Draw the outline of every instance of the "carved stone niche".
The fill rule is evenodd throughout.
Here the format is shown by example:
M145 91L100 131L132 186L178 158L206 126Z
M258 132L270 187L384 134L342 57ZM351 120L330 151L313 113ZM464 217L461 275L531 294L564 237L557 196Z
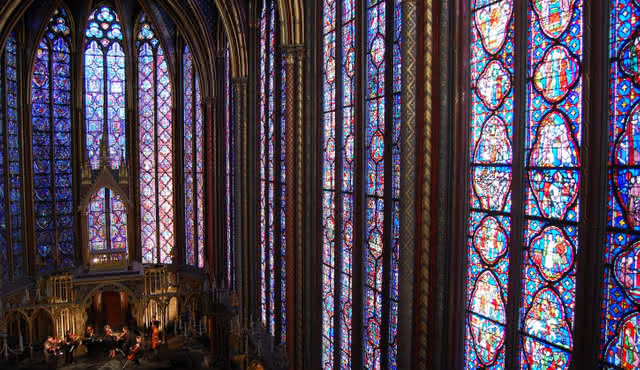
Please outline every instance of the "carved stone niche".
M121 169L127 167L126 163L122 163L119 172L120 182L116 181L113 171L109 166L108 161L104 159L95 177L83 183L80 190L84 195L79 207L81 218L82 263L85 273L90 271L123 270L130 266L133 257L130 249L132 245L131 233L127 221L132 208L127 192L126 172ZM90 166L86 162L84 166Z

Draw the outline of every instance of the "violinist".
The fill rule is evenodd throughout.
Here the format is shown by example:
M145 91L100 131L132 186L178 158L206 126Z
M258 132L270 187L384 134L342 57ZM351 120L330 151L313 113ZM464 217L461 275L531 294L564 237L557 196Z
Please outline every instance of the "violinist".
M109 325L105 325L104 327L105 331L104 341L107 349L109 350L109 356L110 358L114 358L116 354L115 350L116 346L116 340L111 329Z
M122 330L123 330L117 340L118 344L120 347L123 353L127 354L130 347L131 339L132 339L128 329L125 325Z
M136 344L132 347L130 349L127 358L129 361L133 361L136 365L140 365L139 359L142 355L143 353L143 349L142 336L138 335L137 337L136 335Z
M56 360L56 345L53 337L49 335L44 343L43 349L44 355L44 359L48 369L54 369Z
M73 361L73 351L75 348L77 344L77 336L75 336L69 329L69 332L68 330L64 339L64 346L63 344L65 359L65 364L71 364Z
M93 357L94 353L94 344L96 339L95 336L94 332L93 327L89 325L86 330L85 335L84 341L82 342L86 345L87 349L87 353L89 357Z

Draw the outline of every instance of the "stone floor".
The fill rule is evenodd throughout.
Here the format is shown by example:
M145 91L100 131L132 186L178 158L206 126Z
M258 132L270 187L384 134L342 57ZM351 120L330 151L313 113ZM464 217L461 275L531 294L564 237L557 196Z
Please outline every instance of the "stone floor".
M189 343L188 349L184 349L184 345L183 337L174 337L169 339L167 344L159 352L156 358L150 353L145 354L140 360L140 367L131 362L127 363L125 369L228 369L229 367L220 363L210 366L205 362L205 358L210 356L205 344L192 340ZM96 370L121 369L125 366L126 360L123 355L119 354L115 359L109 359L105 353L99 353L93 359L86 356L79 356L73 364L65 365L62 358L59 359L57 369L74 370ZM42 357L34 355L34 359L26 359L17 364L13 361L0 360L0 369L47 369Z

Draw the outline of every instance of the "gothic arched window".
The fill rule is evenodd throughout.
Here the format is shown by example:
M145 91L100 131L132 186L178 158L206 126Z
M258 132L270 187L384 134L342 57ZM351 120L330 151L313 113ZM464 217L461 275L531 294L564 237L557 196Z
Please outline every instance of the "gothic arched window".
M576 294L576 262L579 251L578 225L580 212L580 177L582 133L583 4L582 0L562 1L528 1L526 31L514 26L515 0L488 1L471 0L472 35L470 48L472 97L469 142L469 197L466 300L465 365L470 368L482 367L505 368L505 343L518 347L518 360L521 368L565 368L572 360ZM526 83L516 85L514 81L514 50L520 50L513 35L525 31L529 37L520 39L526 43ZM514 102L514 91L522 93L524 104L524 131L522 136L515 135L514 108L521 102ZM509 317L518 317L518 342L505 341ZM510 271L510 256L515 253L522 266L516 275ZM512 167L524 169L524 181L513 177ZM512 153L524 148L524 157L516 164ZM507 302L508 292L517 290L517 301ZM508 280L509 275L520 277L519 281ZM525 217L514 218L522 211Z
M39 269L43 271L72 267L74 263L72 168L71 109L71 27L64 8L58 8L53 14L36 50L31 87L32 117L32 143L35 243Z
M84 66L84 97L86 149L91 168L98 169L100 162L100 146L103 135L106 135L106 142L109 153L110 165L113 169L117 169L126 158L125 103L125 56L122 42L123 38L122 29L118 16L113 9L107 6L101 6L93 11L89 17L88 27L85 33Z
M163 49L152 25L145 14L141 14L137 30L138 102L139 168L140 223L143 263L172 263L172 250L175 244L174 232L173 165L173 131L172 118L173 106L170 74Z
M204 133L202 106L199 81L191 52L188 46L185 46L182 54L183 62L184 124L184 171L185 203L185 241L186 263L195 266L204 267L204 244L205 240L204 219L205 215L204 200L204 149L203 145Z
M277 342L284 342L286 338L286 262L285 253L286 249L285 230L285 157L284 84L285 75L280 73L284 68L284 63L276 50L277 40L276 31L277 17L275 2L264 0L260 22L258 94L258 132L259 222L259 283L261 320L271 334L275 337Z
M24 276L27 262L25 257L23 229L23 195L21 149L21 137L19 106L19 56L17 42L17 32L13 31L9 35L0 60L0 154L3 158L3 162L0 166L0 175L3 185L0 189L0 259L2 263L2 278L7 282Z
M397 355L398 285L399 194L400 156L401 28L401 1L369 1L361 7L353 0L325 0L323 4L322 81L322 202L323 255L322 260L322 338L323 368L341 367L395 368ZM364 24L363 33L367 40L358 40L358 24ZM352 354L355 341L362 344L362 353ZM354 259L355 248L363 252L361 259ZM357 327L363 327L362 333L354 330L354 320L360 320ZM361 311L355 312L354 300L360 301ZM363 76L358 72L357 65L364 65L365 71ZM351 364L356 354L363 363ZM360 51L364 59L359 63L355 58ZM364 105L356 98L360 92L364 97ZM359 84L364 91L358 91Z
M101 6L93 11L90 15L87 29L85 33L84 62L84 86L85 142L89 162L92 169L98 169L101 164L100 146L104 143L109 160L108 166L115 170L124 164L126 156L125 108L125 55L122 45L123 35L118 16L113 9L107 6ZM89 245L91 251L127 248L127 210L119 195L108 188L102 188L91 196L88 209Z

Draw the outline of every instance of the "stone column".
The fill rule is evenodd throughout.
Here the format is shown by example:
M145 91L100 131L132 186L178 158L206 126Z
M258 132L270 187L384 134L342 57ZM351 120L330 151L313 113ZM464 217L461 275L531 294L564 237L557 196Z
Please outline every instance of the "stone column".
M415 237L416 209L415 205L416 195L416 153L417 149L416 134L416 67L417 63L416 46L417 31L416 0L403 1L402 18L402 85L401 161L400 190L400 212L399 281L398 333L397 344L397 360L399 368L412 368L412 363L413 295L415 279L414 273L415 261Z
M304 142L304 123L303 119L304 108L303 104L304 80L304 66L306 51L303 45L299 45L296 49L295 56L296 63L295 100L296 105L295 114L295 121L296 173L295 182L296 180L295 202L296 206L295 213L296 236L295 251L296 303L295 319L296 327L295 334L296 332L295 351L296 357L290 358L290 368L295 367L301 369L304 367L304 362L303 353L304 349L303 304L303 269L304 245L303 241L305 202L307 198L304 193L304 172L303 165L308 162L305 159L305 152L303 148Z
M247 220L248 214L248 156L247 119L247 77L233 79L234 103L233 113L234 127L238 145L236 160L236 168L239 179L236 191L236 215L239 215L238 226L238 242L236 250L236 261L241 261L236 266L237 286L240 291L240 312L243 323L243 327L247 328L250 309L249 304L249 285L248 234L248 224Z
M286 329L287 343L287 354L290 366L294 366L297 339L296 320L292 320L295 314L297 318L298 295L296 287L302 287L296 283L298 268L296 261L297 252L296 247L301 240L295 231L301 228L301 224L296 220L300 214L298 208L300 202L296 202L298 190L295 185L299 180L296 175L301 174L297 170L296 162L302 160L296 147L297 141L297 127L299 123L297 118L296 91L296 67L297 57L301 52L301 46L282 46L282 54L284 58L286 74L285 89L285 125L285 143L286 147L285 160L286 182L286 209L285 213L286 223L286 273L286 311L289 316Z
M215 172L217 168L216 136L215 105L215 97L209 97L202 100L202 110L206 118L205 134L206 144L206 165L207 169L206 180L207 195L206 199L207 205L207 214L206 221L207 236L206 240L208 256L207 255L208 262L206 268L209 272L209 276L213 279L217 267L216 254L218 246L218 234L217 221L218 209L217 205L218 193L216 190L216 182L218 179Z

